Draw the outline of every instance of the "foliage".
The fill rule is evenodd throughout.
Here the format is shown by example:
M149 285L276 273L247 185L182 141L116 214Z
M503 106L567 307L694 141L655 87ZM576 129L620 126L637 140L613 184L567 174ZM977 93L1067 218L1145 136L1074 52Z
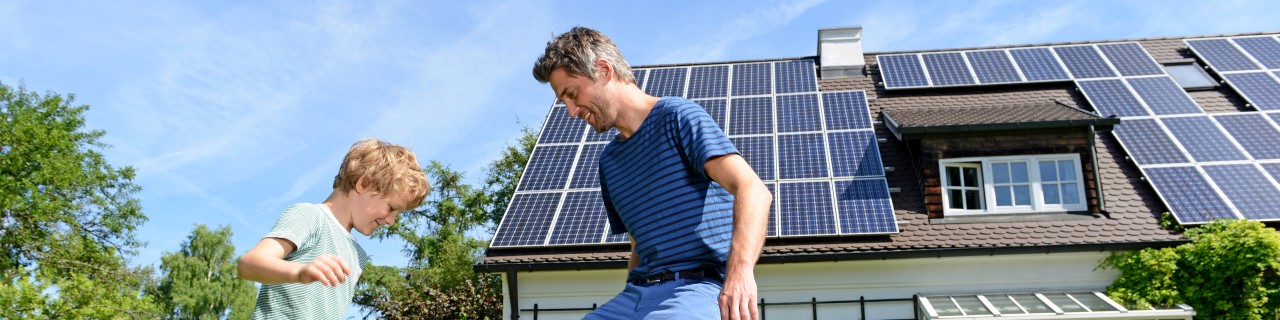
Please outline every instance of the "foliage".
M1219 220L1188 231L1191 242L1174 248L1150 249L1127 253L1116 253L1101 262L1100 267L1118 269L1122 274L1108 289L1109 295L1130 306L1170 305L1174 302L1186 303L1196 310L1198 319L1280 319L1280 277L1276 277L1276 270L1280 268L1280 234L1256 221L1234 220Z
M1180 233L1184 233L1186 230L1184 226L1179 223L1174 215L1170 212L1164 212L1161 216L1159 223L1162 228Z
M79 318L154 318L158 316L158 307L150 298L140 295L140 288L150 285L152 270L148 268L128 268L124 257L141 245L134 237L135 228L147 220L133 196L140 188L133 183L134 171L131 167L115 168L96 149L107 147L97 140L106 133L99 130L86 130L84 115L88 105L74 105L74 96L49 93L42 95L0 83L0 279L0 318L16 319Z
M201 224L197 224L178 251L166 253L162 258L160 269L162 277L157 286L150 288L146 293L162 303L168 319L221 319L224 315L231 319L250 319L257 298L255 288L251 282L239 278L236 271L235 248L231 241L232 231L228 225L213 231Z

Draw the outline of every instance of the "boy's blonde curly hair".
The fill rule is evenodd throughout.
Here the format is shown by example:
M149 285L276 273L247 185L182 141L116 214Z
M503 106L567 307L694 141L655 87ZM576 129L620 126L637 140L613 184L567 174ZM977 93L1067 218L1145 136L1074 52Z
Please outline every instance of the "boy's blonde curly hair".
M346 193L354 190L360 178L364 177L364 188L383 196L406 195L408 202L405 211L420 206L431 189L426 175L418 163L415 155L404 147L370 138L365 138L353 144L344 158L333 183L333 189Z

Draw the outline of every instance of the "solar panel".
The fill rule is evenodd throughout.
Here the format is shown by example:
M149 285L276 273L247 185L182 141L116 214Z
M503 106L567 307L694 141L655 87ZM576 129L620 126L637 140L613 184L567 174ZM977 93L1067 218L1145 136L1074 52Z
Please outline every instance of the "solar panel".
M685 91L685 85L688 68L664 68L660 69L650 69L648 77L650 77L644 89L647 94L658 97L673 96L683 96Z
M1080 46L1075 46L1053 47L1054 51L1060 58L1075 79L1099 78L1108 77L1115 77L1116 75L1107 64L1105 60L1097 52L1092 45L1084 45Z
M1173 135L1185 148L1190 154L1194 160L1199 162L1218 161L1246 160L1245 156L1225 134L1208 117L1202 116L1190 117L1165 118L1160 119Z
M1158 115L1189 114L1198 114L1204 112L1171 77L1129 78L1125 79L1151 111Z
M985 84L1010 83L1023 81L1009 55L1003 50L989 50L987 51L968 51L964 53L970 64L980 83Z
M816 75L813 60L794 60L790 61L775 62L775 66L777 69L776 86L778 94L805 92L813 92L817 91Z
M778 133L793 132L816 131L822 130L822 121L817 94L802 94L800 95L777 96L778 129Z
M738 98L732 99L729 109L729 118L728 135L734 135L759 134L768 134L774 132L773 123L773 111L772 98L766 97L758 97L754 98Z
M1251 164L1233 164L1229 165L1214 165L1202 167L1205 171L1227 198L1246 219L1257 220L1273 220L1280 219L1280 211L1275 210L1280 207L1280 190L1268 180L1258 168Z
M930 85L926 76L918 54L904 54L902 55L878 55L877 60L882 78L886 89L921 87L927 87Z
M1275 38L1268 36L1263 36L1259 37L1246 37L1232 38L1232 40L1247 53L1253 57L1266 68L1271 69L1280 69L1280 43Z
M1115 68L1124 76L1164 75L1165 73L1162 67L1144 50L1142 46L1136 43L1114 43L1112 44L1099 44L1098 47Z
M1180 223L1185 224L1203 223L1218 219L1238 219L1233 212L1211 187L1208 182L1194 167L1170 167L1148 168L1144 171L1151 183Z
M778 234L778 228L777 224L778 218L777 210L778 202L775 200L778 199L778 194L774 183L767 183L765 184L775 201L770 205L766 237L776 237Z
M865 92L861 91L847 91L845 92L826 92L822 93L822 100L825 114L826 126L827 130L859 129L871 128L871 116L870 118Z
M578 145L563 145L559 146L540 146L534 149L524 173L517 187L517 191L560 189L564 188L568 179L569 170L577 153Z
M885 175L878 147L878 143L873 131L851 131L849 132L834 132L828 133L828 142L830 146L832 173L832 177L881 176Z
M563 193L559 192L549 193L515 194L512 199L501 223L494 237L491 247L521 246L544 245L549 229Z
M607 220L604 206L600 191L591 191L568 192L557 217L548 242L549 245L585 244L600 243L606 231Z
M1223 78L1254 107L1260 110L1280 110L1280 84L1270 75L1266 72L1248 72L1244 73L1222 74Z
M754 64L737 64L733 66L732 94L736 96L757 95L768 94L772 93L771 86L771 67L770 63L756 63Z
M1245 114L1225 114L1215 115L1214 119L1251 155L1254 159L1280 159L1280 136L1280 132L1262 115L1251 113Z
M538 140L538 144L565 143L575 143L580 141L588 125L586 122L569 116L567 112L567 107L561 107L557 106L552 108L545 123Z
M1209 64L1209 66L1218 72L1224 72L1261 69L1256 64L1249 59L1246 55L1225 39L1194 39L1196 40L1184 40L1195 54L1199 56Z
M833 235L837 233L832 197L832 192L830 183L826 181L807 181L801 182L781 183L779 187L780 221L781 236Z
M1126 119L1121 123L1114 126L1113 132L1124 147L1139 165L1183 163L1188 163L1189 159L1185 156L1172 139L1159 125L1155 120L1147 119Z
M1265 163L1261 165L1266 172L1275 180L1280 181L1280 163Z
M1078 80L1077 84L1095 110L1104 117L1114 115L1123 117L1134 116L1145 116L1150 115L1139 101L1123 82L1118 79L1105 79L1103 80Z
M633 69L633 75L636 81L636 86L640 88L643 88L644 83L647 70L643 69L641 69L637 70Z
M727 97L728 89L729 66L725 65L709 66L692 67L691 76L689 83L689 88L688 99Z
M606 218L606 234L605 243L629 243L630 239L629 233L624 232L620 234L609 234L611 229L610 225Z
M586 136L585 142L602 142L614 140L612 139L620 133L616 128L611 128L604 132L600 133L596 133L593 128L587 128L588 132Z
M898 232L886 178L874 179L839 181L835 181L836 201L839 215L840 234L875 234L894 233Z
M767 181L776 179L774 172L775 165L774 136L770 135L766 136L732 137L729 139L738 149L744 159L755 171L761 180Z
M921 55L923 59L933 86L971 85L976 83L972 74L962 54L958 52L949 52L945 53L927 53Z
M1048 48L1024 48L1022 49L1010 49L1009 52L1020 69L1026 80L1031 82L1069 80L1070 76Z
M600 155L607 144L585 144L582 147L577 159L574 169L573 175L569 185L569 189L592 188L600 188L599 178L598 161Z
M819 133L807 133L805 134L783 135L778 136L779 179L793 179L822 178L829 177L823 134Z
M702 106L723 131L725 130L727 106L727 99L711 99L709 100L694 100L692 101Z

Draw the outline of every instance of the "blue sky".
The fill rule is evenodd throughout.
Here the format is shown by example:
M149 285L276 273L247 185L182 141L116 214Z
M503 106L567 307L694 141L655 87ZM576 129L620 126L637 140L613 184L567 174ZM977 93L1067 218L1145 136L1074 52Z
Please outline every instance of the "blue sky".
M340 159L351 143L368 136L406 145L423 161L440 160L478 180L506 143L518 137L523 124L540 124L553 98L549 88L533 80L529 69L549 38L578 24L600 30L614 39L632 65L641 65L810 56L815 54L817 28L863 25L863 47L867 52L1268 31L1280 31L1280 2L1270 1L660 1L358 1L281 2L237 1L81 2L7 1L0 4L0 82L39 92L75 93L78 103L89 104L88 128L105 130L106 155L115 166L135 166L143 191L137 195L151 221L137 228L137 236L148 243L132 261L136 265L158 264L160 255L177 249L195 223L232 226L237 251L243 253L267 232L279 212L294 202L319 202L327 196ZM357 236L378 264L404 265L399 241L376 242Z

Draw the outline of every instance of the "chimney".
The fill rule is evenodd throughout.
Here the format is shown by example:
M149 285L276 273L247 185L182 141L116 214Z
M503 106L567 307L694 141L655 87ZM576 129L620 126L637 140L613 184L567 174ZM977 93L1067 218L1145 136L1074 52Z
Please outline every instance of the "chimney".
M861 44L862 26L827 28L818 30L818 52L821 68L820 72L821 78L842 78L860 76L865 76L865 60Z

